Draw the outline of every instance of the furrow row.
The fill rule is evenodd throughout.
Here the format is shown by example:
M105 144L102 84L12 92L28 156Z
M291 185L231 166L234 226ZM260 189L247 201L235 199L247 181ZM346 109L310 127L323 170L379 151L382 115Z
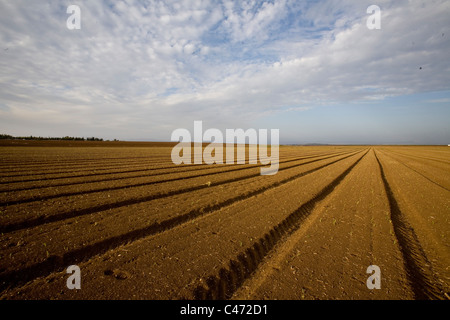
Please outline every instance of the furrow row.
M387 149L392 153L393 153L406 157L413 159L420 159L434 162L441 163L446 165L450 164L450 161L442 158L438 158L432 157L428 155L426 156L422 156L413 151L413 152L406 150L402 150L400 151L394 150L391 148Z
M225 198L221 201L205 205L201 208L188 211L187 213L163 220L156 223L151 223L139 228L135 228L128 232L109 237L97 242L85 245L74 249L68 252L61 251L63 247L63 240L57 241L60 248L59 254L54 250L51 256L34 264L26 266L14 271L3 272L0 278L0 283L3 283L3 288L14 286L40 276L43 276L65 265L85 261L94 256L98 255L122 245L165 231L204 215L218 211L226 207L245 200L263 193L269 190L280 187L290 182L330 166L336 163L344 160L354 155L352 154L347 156L343 156L337 159L299 173L289 175L285 178L275 182L243 193L239 193L235 196L230 198ZM27 260L32 260L31 256L27 255Z
M84 177L94 176L102 173L107 174L134 172L134 170L130 171L128 170L122 171L123 168L146 168L140 170L151 170L172 169L198 166L202 166L202 164L191 164L175 165L171 163L171 159L170 158L163 162L155 162L149 161L144 164L142 160L130 163L129 161L122 161L112 165L108 165L100 163L99 166L89 167L66 166L62 167L63 171L55 171L53 166L50 168L46 168L50 165L43 165L30 172L31 171L22 172L18 174L0 176L0 184L41 181L44 180L51 180ZM281 159L292 158L299 158L298 154L293 154L292 153L279 155ZM302 156L318 156L325 153L312 153L310 154L302 154ZM80 172L85 172L90 171L94 173L73 174ZM16 172L15 170L8 169L7 172ZM14 167L20 167L20 164L15 164ZM120 170L116 172L109 172L112 170ZM16 180L15 178L21 178ZM21 170L20 168L17 172Z
M197 300L212 299L229 299L245 280L252 276L253 272L257 269L259 265L266 256L283 237L287 237L300 227L302 222L312 211L315 207L316 203L322 200L330 194L361 160L367 153L367 151L342 173L310 200L302 205L296 210L290 214L279 224L275 226L267 233L262 237L256 240L251 247L244 250L235 257L229 261L228 265L219 269L218 274L209 276L202 282L206 282L206 286L200 285L194 290L193 295Z
M48 177L44 179L37 180L33 180L34 183L30 186L21 186L17 188L12 188L8 185L3 189L0 192L15 192L46 188L51 187L58 187L82 184L130 179L173 174L180 174L203 170L205 171L212 170L210 171L226 172L226 169L235 169L239 168L246 169L250 167L261 167L264 165L233 165L232 167L228 165L220 165L205 167L205 165L194 165L180 166L173 166L161 168L150 168L133 170L129 170L117 172L96 173L70 176L62 178L54 178ZM300 157L280 161L279 164L283 164L292 162L321 156L320 154L316 156ZM70 180L63 182L57 182L62 179ZM90 177L97 177L97 179L85 179ZM136 175L129 175L136 172L140 173ZM161 172L153 172L158 170L164 170ZM14 185L20 181L14 181ZM148 174L144 174L145 171Z
M170 158L162 160L155 160L149 157L144 160L131 160L125 159L112 163L100 161L94 165L82 164L75 162L72 164L61 164L45 163L34 166L29 166L18 163L12 163L0 169L0 178L2 179L34 176L43 175L61 174L73 172L81 172L89 170L98 170L119 168L125 166L141 165L143 164L157 166L165 165L171 161Z
M433 168L430 170L431 168L425 164L422 164L423 160L419 161L410 156L413 160L408 161L404 159L409 157L393 152L389 149L384 152L388 151L389 156L397 161L407 168L416 173L420 175L426 179L439 187L449 191L450 181L446 175L446 170L443 168Z
M238 176L233 175L229 178L223 178L221 174L217 174L215 180L210 177L210 183L200 183L195 180L187 187L182 178L175 178L159 182L157 181L130 186L110 187L104 189L70 193L44 197L37 199L23 200L8 204L5 208L5 212L10 212L16 203L22 213L14 218L4 214L0 217L6 220L0 227L0 232L6 233L12 231L66 219L77 216L81 216L115 208L122 207L190 192L215 186L219 186L260 176L260 172L252 173L248 173L244 172ZM42 203L38 209L35 205L31 205L37 201L50 200L64 197L71 197L71 200L78 206L82 205L81 209L55 213L51 206L49 212L42 211ZM85 201L86 205L76 204L74 196L84 197L90 194L98 194L107 195L106 191L124 191L125 193L117 201L115 197L108 197L100 204L94 205L89 201ZM331 158L336 156L329 156L283 167L279 171L291 169ZM140 187L145 195L136 197L127 196L131 187L135 188ZM149 186L154 186L158 184L166 186L166 188L152 189L146 190L145 188ZM24 205L28 203L31 207L28 215L23 214ZM195 178L202 178L211 174L210 173L198 175ZM227 172L242 171L242 169ZM180 186L175 188L175 182ZM184 179L194 179L193 177Z
M391 219L393 224L395 234L397 239L402 253L408 277L416 299L424 300L425 299L442 299L445 293L438 280L437 281L431 264L414 230L402 212L386 177L384 167L376 153L376 159L380 168L382 178L389 202Z

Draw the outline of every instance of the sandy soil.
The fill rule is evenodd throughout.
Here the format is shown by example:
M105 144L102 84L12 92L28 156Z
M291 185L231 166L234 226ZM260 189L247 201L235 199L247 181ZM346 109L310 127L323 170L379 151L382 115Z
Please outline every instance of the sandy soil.
M170 159L171 145L111 143L89 146L39 143L34 146L27 140L27 146L1 146L0 152L0 298L5 299L340 299L448 299L450 278L449 270L450 152L446 147L331 146L313 147L281 146L280 151L280 170L275 176L261 176L259 165L173 165ZM68 290L66 268L73 264L80 266L82 290ZM367 289L366 280L371 275L366 272L369 265L378 265L381 271L381 289Z

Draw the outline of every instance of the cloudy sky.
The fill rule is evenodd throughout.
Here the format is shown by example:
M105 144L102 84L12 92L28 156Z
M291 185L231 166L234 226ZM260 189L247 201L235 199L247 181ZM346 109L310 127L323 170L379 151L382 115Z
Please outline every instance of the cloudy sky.
M280 143L367 143L450 144L450 0L407 1L365 0L342 1L332 0L310 1L279 0L271 1L188 0L184 1L104 0L0 0L0 133L20 135L101 137L105 139L169 141L173 130L183 128L193 131L193 120L202 120L204 128L280 129ZM81 12L81 30L68 30L68 5L79 5ZM381 30L370 30L367 25L369 5L378 5L381 9Z

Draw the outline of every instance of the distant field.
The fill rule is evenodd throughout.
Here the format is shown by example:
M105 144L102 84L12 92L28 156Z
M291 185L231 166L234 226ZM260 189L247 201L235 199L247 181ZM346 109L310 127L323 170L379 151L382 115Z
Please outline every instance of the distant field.
M274 176L261 176L260 165L174 165L171 160L172 143L158 143L31 141L0 141L0 299L450 299L450 146L280 146L280 170ZM81 290L68 290L66 267L76 264L81 270ZM366 268L375 264L381 269L381 289L368 290Z

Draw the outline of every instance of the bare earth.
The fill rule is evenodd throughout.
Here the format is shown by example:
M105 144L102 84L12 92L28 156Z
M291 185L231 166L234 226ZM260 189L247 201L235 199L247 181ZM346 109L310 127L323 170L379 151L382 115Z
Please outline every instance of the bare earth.
M0 299L256 299L350 299L450 299L450 146L320 146L314 147L280 146L280 170L273 176L260 176L261 165L174 165L170 157L173 144L168 143L1 141L0 151ZM81 271L81 290L70 290L66 284L69 275L65 270L71 265L78 265ZM367 288L367 267L377 265L381 272L381 289Z

